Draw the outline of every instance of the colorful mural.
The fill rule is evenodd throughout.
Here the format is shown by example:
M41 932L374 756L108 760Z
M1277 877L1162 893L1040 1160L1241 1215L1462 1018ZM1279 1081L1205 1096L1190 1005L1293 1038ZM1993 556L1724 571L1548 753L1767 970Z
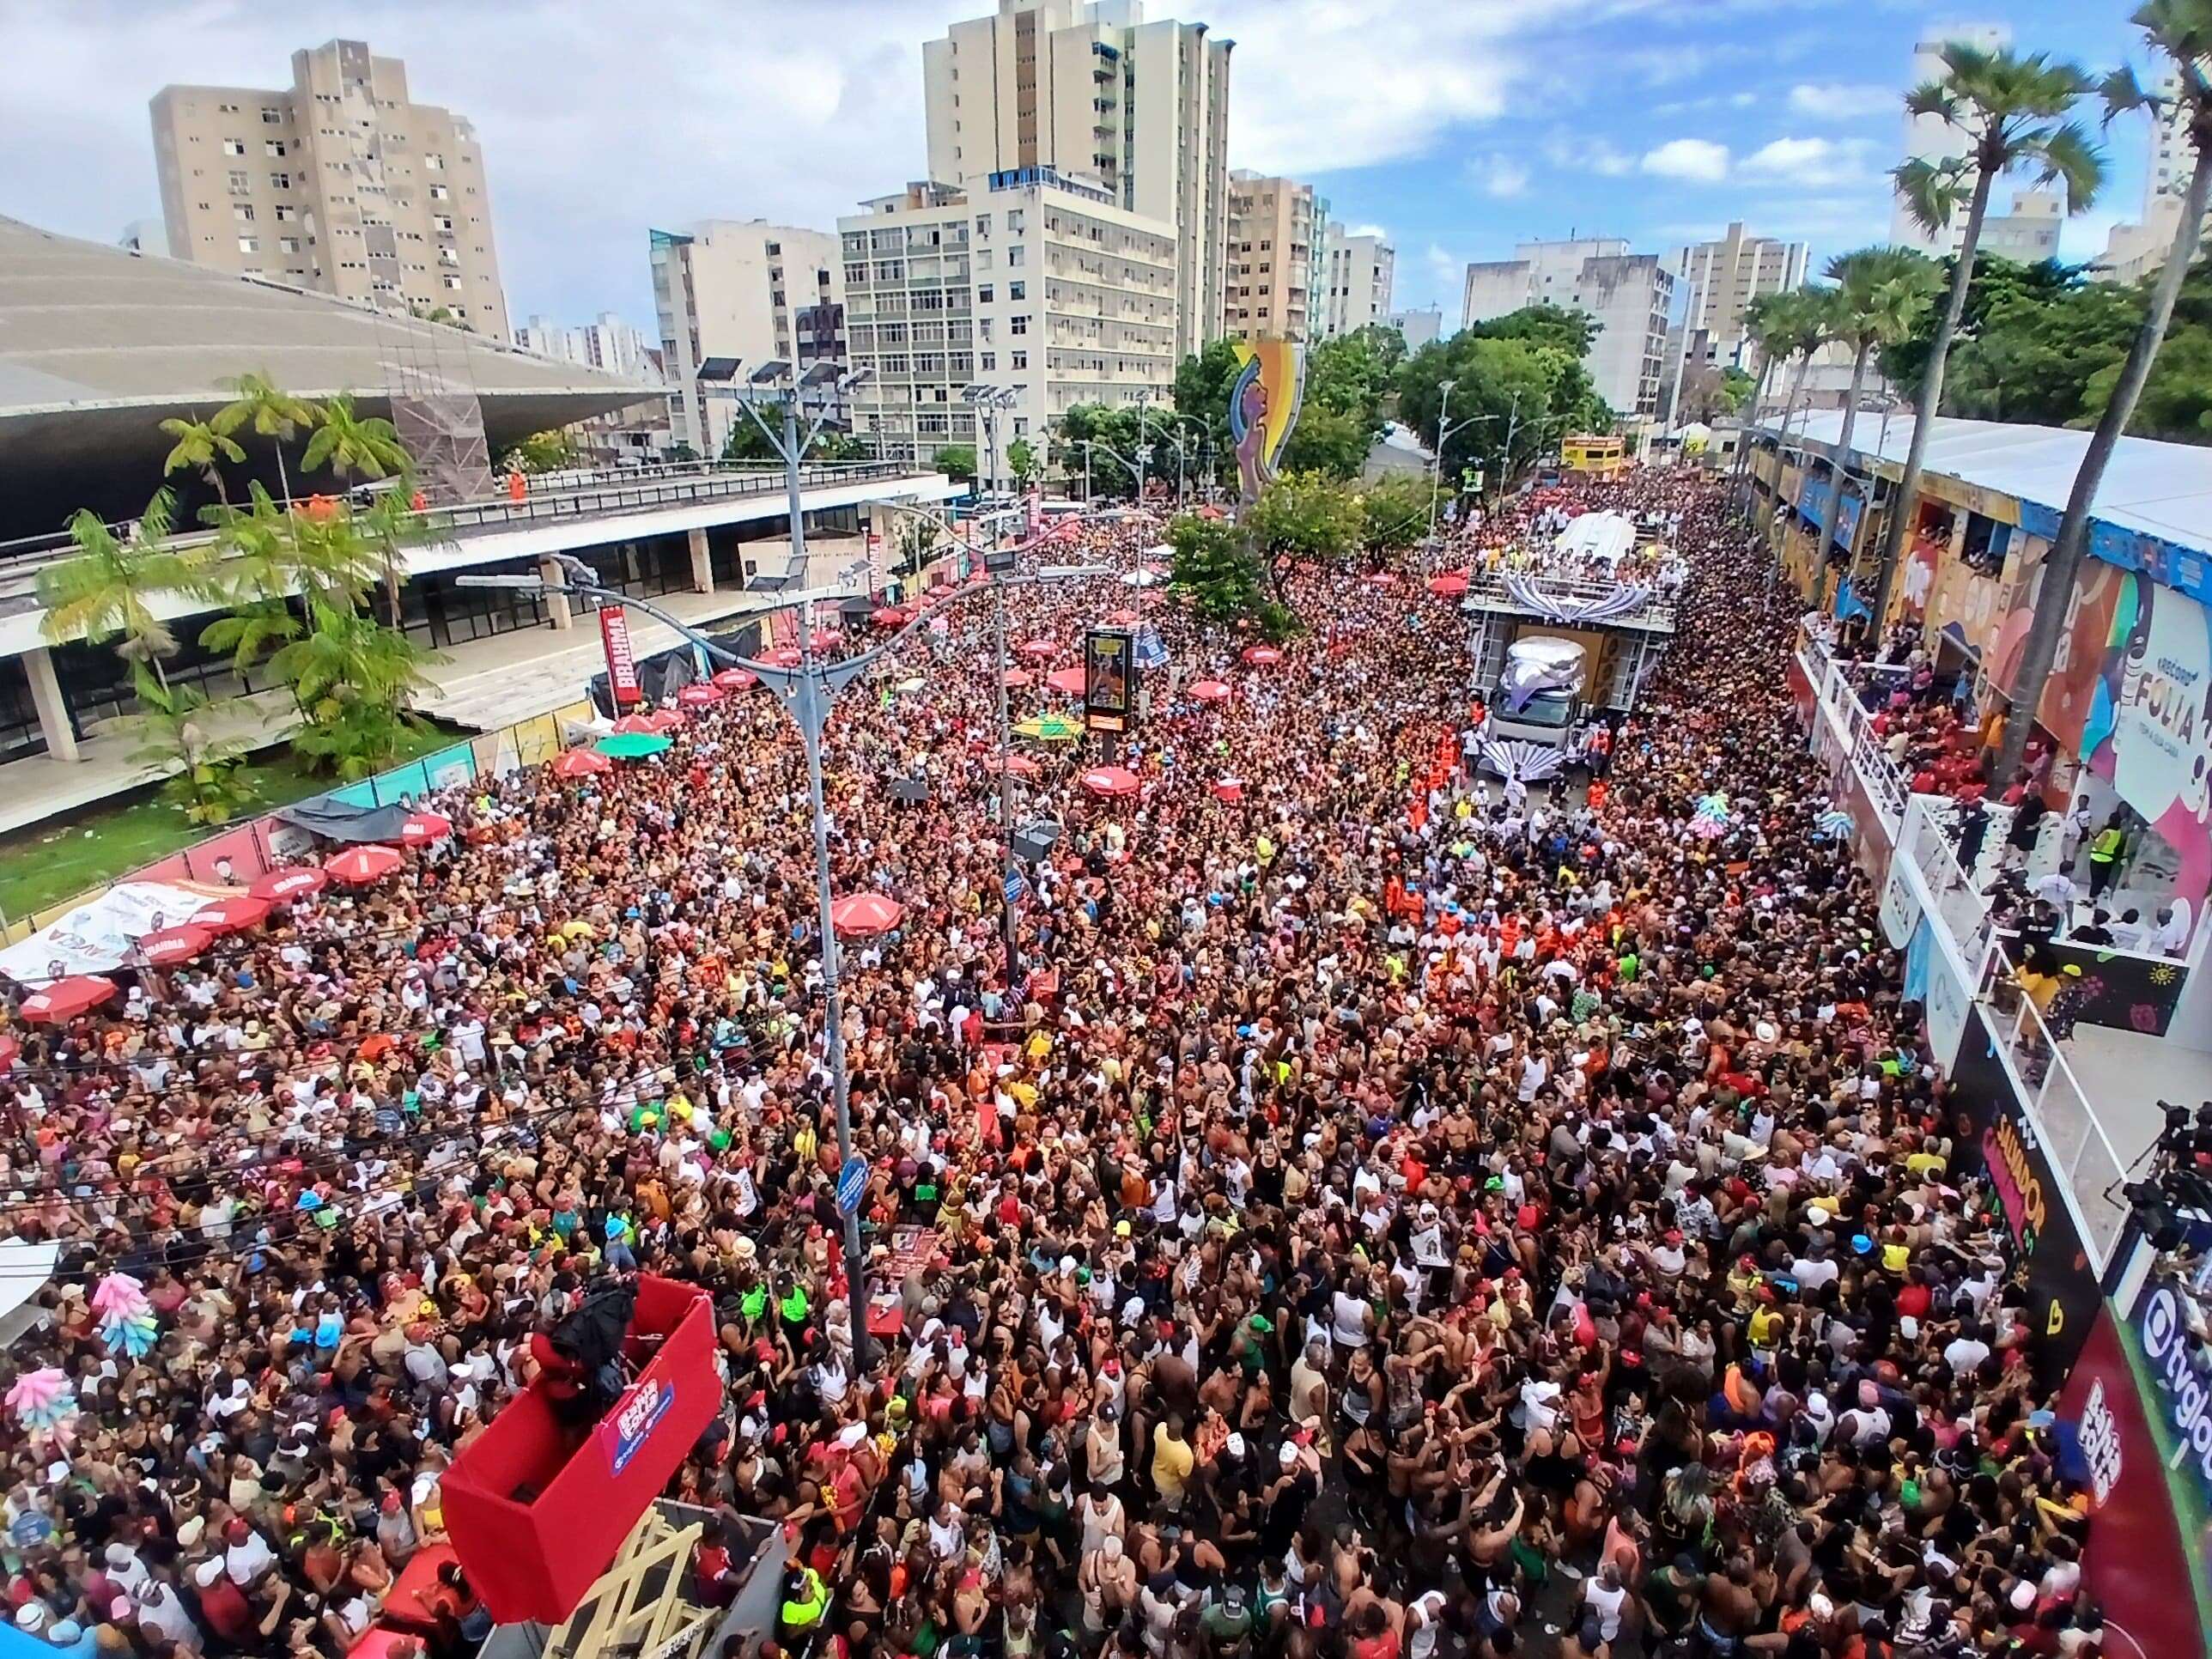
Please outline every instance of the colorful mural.
M1304 388L1304 356L1303 346L1287 340L1271 338L1234 343L1241 368L1231 387L1228 416L1231 439L1238 465L1242 497L1247 503L1256 500L1264 485L1273 480L1298 415Z

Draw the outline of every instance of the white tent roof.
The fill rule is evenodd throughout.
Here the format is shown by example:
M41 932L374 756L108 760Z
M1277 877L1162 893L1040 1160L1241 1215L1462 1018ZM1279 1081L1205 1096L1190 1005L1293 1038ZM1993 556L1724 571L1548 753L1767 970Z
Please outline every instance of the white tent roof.
M1618 512L1585 513L1576 517L1555 537L1554 550L1564 555L1595 557L1614 564L1634 550L1636 532L1632 520Z

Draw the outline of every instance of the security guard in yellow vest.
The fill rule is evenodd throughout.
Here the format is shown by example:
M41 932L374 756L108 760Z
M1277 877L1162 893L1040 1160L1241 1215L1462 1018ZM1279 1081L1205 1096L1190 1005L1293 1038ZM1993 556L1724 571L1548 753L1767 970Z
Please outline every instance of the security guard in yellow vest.
M788 1565L784 1576L782 1598L779 1610L779 1640L786 1645L814 1629L828 1613L830 1594L821 1575L811 1567L794 1561Z
M2119 874L2120 862L2126 850L2127 836L2119 809L2115 809L2093 839L2090 847L2090 896L2094 900L2102 896Z

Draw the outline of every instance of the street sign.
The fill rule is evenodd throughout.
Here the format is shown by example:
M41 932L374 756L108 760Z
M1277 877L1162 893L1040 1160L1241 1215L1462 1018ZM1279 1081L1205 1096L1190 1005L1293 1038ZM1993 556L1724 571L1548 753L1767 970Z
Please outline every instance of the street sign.
M1011 872L1004 878L1003 890L1006 902L1009 904L1018 903L1025 896L1027 890L1026 882L1018 872Z
M841 1168L836 1188L836 1198L841 1214L850 1215L857 1210L865 1189L868 1170L867 1161L857 1156L848 1159Z

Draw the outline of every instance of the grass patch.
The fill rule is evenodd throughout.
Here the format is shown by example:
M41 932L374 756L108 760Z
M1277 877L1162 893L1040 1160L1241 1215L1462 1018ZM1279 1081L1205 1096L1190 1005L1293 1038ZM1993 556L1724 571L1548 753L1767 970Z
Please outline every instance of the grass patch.
M222 829L191 823L179 809L159 799L159 783L149 783L127 793L0 837L0 908L11 921L44 909L222 832ZM295 761L288 742L256 751L240 771L258 799L234 823L337 787L332 778L307 774ZM395 767L448 746L461 735L457 729L434 725L422 734L410 732L391 764Z

